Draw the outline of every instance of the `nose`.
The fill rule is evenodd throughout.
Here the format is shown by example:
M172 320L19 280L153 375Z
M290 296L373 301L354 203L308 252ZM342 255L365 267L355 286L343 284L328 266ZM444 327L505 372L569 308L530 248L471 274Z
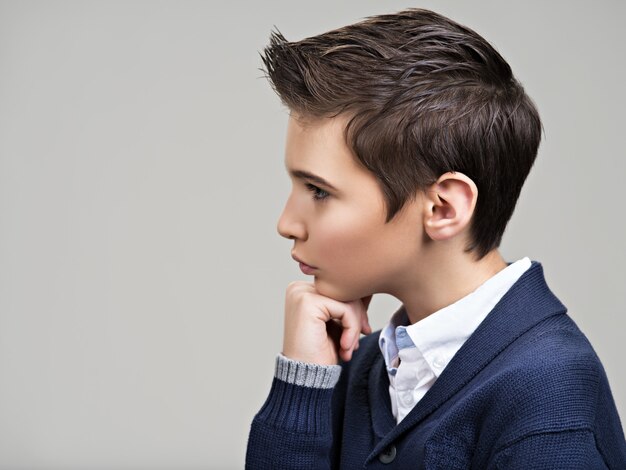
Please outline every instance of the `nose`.
M277 232L283 237L289 239L297 239L306 240L307 234L304 223L300 218L295 215L299 213L294 205L293 197L290 196L277 222Z

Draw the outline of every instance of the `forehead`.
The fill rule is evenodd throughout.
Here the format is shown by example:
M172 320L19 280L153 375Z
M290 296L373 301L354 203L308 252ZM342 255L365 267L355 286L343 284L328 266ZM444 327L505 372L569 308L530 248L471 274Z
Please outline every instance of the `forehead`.
M296 115L290 115L287 128L285 152L285 166L287 171L298 170L316 173L324 173L329 176L334 174L336 178L346 173L352 173L359 170L359 166L345 141L344 132L347 118L340 116L329 118L310 119L304 120Z

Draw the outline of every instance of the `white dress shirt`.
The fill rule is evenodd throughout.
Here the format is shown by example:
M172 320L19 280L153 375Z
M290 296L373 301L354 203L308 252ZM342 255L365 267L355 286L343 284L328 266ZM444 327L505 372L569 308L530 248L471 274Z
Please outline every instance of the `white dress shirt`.
M456 353L507 291L532 264L528 256L508 265L508 266L487 280L471 293L410 326L404 304L395 312L387 325L381 332L379 339L379 345L385 361L390 381L389 390L393 414L398 424L426 393Z

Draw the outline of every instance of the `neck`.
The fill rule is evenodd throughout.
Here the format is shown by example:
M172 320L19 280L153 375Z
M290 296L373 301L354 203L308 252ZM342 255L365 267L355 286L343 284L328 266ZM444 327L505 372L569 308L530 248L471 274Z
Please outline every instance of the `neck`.
M453 303L474 291L482 284L508 265L497 250L493 250L479 261L475 261L472 254L465 253L461 256L445 256L445 252L426 254L415 267L414 271L403 277L403 283L397 286L394 291L389 293L399 299L403 304L407 312L410 323L412 324Z

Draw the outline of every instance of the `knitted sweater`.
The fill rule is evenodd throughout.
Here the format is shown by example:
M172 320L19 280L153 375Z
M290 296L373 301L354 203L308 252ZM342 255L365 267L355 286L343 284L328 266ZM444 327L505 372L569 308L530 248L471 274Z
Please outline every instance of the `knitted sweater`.
M268 398L252 422L246 458L246 469L359 469L363 468L516 470L541 469L593 470L597 469L626 470L626 441L604 369L588 340L566 313L566 309L547 286L540 263L533 261L532 265L502 298L452 359L434 384L400 424L396 424L392 414L388 390L389 381L378 343L378 331L364 337L350 362L342 363L338 380L332 376L332 369L299 363L294 371L278 367Z

